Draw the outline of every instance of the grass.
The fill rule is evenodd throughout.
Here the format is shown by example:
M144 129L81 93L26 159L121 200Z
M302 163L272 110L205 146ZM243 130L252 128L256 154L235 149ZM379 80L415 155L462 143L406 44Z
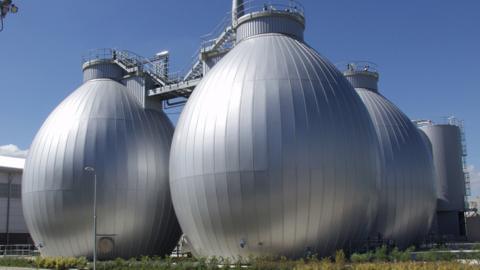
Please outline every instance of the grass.
M284 257L280 258L252 258L235 261L230 259L216 258L205 259L144 257L127 260L121 259L99 262L96 268L100 270L125 270L129 269L158 270L174 269L179 270L208 270L229 268L234 269L273 270L398 270L461 270L480 269L480 265L468 265L457 260L475 260L480 261L480 251L468 253L463 252L451 253L443 249L435 249L423 252L414 252L414 248L409 248L403 251L396 248L390 250L384 246L366 253L354 253L349 257L341 250L337 251L334 257L320 259L314 256L297 260L289 260ZM64 270L73 268L82 269L91 269L91 265L85 258L37 257L33 259L22 258L0 257L0 266L10 266L55 269ZM248 264L241 263L248 260Z

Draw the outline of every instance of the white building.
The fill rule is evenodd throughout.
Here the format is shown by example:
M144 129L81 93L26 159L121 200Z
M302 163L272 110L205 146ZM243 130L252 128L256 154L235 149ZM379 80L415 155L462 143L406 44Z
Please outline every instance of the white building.
M25 159L12 157L0 156L0 245L25 244L31 244L32 242L23 215L21 200L21 182Z

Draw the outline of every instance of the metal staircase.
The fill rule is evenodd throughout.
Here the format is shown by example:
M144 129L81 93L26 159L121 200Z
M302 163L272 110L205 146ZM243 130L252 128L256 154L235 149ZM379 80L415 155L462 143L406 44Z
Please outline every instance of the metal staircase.
M169 73L169 65L168 56L158 58L158 53L156 58L146 58L129 51L112 49L106 49L98 50L84 58L84 64L93 61L101 59L111 60L119 66L129 75L144 76L153 82L153 86L149 84L146 88L146 95L150 98L162 101L174 99L180 97L187 98L208 70L214 65L212 59L218 60L235 46L235 27L237 23L237 18L245 14L257 12L271 12L277 10L285 10L289 12L294 12L303 15L304 10L300 3L295 0L276 0L274 4L269 0L266 4L264 0L246 0L244 1L236 0L232 6L232 13L227 14L211 33L206 35L201 38L201 46L195 53L189 65L181 72L173 73ZM174 101L177 106L183 102Z
M203 62L208 59L208 58L221 53L226 53L234 47L235 34L229 16L227 16L215 28L212 32L206 35L202 36L201 41L202 39L201 46L197 51L194 56L192 63L183 78L183 81L186 81L202 77L204 75L204 71Z
M148 89L148 96L153 97L159 97L162 99L169 99L177 97L188 97L196 86L201 80L206 73L205 66L205 62L210 58L226 53L235 46L235 32L231 23L230 16L226 16L211 33L206 35L201 38L201 45L192 58L191 64L187 66L186 71L181 73L175 77L180 79L175 80L171 83L152 89Z
M457 118L453 116L449 116L451 117L447 117L445 122L448 124L456 126L459 128L461 137L462 157L462 162L464 175L465 193L465 209L469 209L468 197L471 196L471 189L470 176L468 168L467 159L467 153L466 138L465 134L464 121Z
M202 78L205 73L204 62L210 58L227 52L233 48L235 38L233 29L230 20L225 19L211 33L202 37L201 45L192 58L190 65L185 68L186 72L169 73L169 57L146 58L130 51L114 49L99 49L89 52L83 59L83 64L99 60L110 60L116 64L124 70L126 74L130 75L145 76L153 82L153 86L146 87L147 95L158 100L167 100L179 97L183 97L187 98Z
M142 73L142 72L150 78L151 78L155 85L162 86L168 85L170 82L168 74L164 71L168 70L168 58L164 59L160 59L152 60L138 55L132 52L123 50L112 50L112 56L113 60L128 73L134 73L132 72Z

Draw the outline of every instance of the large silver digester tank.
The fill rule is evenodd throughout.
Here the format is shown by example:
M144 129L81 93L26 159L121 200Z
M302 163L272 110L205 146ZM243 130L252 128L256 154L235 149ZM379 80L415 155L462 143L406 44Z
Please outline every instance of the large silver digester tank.
M376 226L373 231L373 237L376 234L385 240L392 241L398 246L404 248L423 240L430 228L435 211L435 188L433 162L429 147L417 128L406 115L391 102L378 92L378 84L379 74L373 63L350 63L344 74L360 96L367 108L373 121L379 141L382 161L382 181Z
M99 258L133 257L143 255L163 255L171 252L179 238L180 230L171 201L168 179L168 161L173 127L164 112L145 109L131 91L119 82L124 74L109 60L88 62L84 67L84 84L67 97L49 116L38 132L31 146L26 162L22 186L22 200L26 222L32 237L43 256L81 256L92 257L93 245L93 207L94 173L97 177L97 236ZM85 170L86 166L93 167L95 172Z
M262 4L261 8L244 15L235 21L237 44L204 78L190 97L178 121L173 140L170 161L170 181L174 206L182 229L198 256L245 257L251 255L283 255L294 257L309 254L330 255L336 250L357 244L366 238L376 215L379 165L378 148L375 132L367 110L353 88L338 70L303 41L305 20L300 6L274 7Z
M434 232L445 237L449 237L455 239L465 236L465 220L464 216L465 208L465 197L466 193L465 186L465 177L463 169L462 154L463 154L461 136L461 130L458 126L449 124L434 124L421 126L421 130L425 133L432 145L433 155L436 174L437 192L437 211Z

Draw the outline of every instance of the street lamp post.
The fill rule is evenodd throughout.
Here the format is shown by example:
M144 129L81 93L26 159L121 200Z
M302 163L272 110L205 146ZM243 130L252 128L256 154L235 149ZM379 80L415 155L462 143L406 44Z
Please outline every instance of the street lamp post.
M97 250L97 223L96 218L97 218L96 214L97 202L96 204L97 194L96 196L97 190L97 177L95 169L92 167L88 166L84 168L85 171L92 172L94 175L94 192L93 197L94 195L93 204L93 232L94 230L93 237L94 242L93 253L93 270L96 270Z

